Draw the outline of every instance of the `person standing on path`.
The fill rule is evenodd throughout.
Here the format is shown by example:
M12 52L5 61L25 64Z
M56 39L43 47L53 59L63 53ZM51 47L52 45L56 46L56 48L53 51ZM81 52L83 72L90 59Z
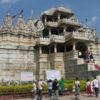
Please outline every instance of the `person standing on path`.
M54 95L53 99L56 100L60 100L58 98L58 94L59 84L56 78L53 82L53 87Z
M34 100L36 100L36 96L37 88L35 80L33 83L33 96Z
M75 91L75 99L77 100L81 100L79 99L80 89L80 82L77 76L76 79L74 83Z
M86 92L88 97L90 96L94 96L91 94L93 94L92 87L92 85L89 79L87 79L86 86Z
M48 95L50 98L50 100L51 100L52 96L52 86L53 84L51 78L48 82Z
M93 81L93 86L96 98L97 96L98 98L99 88L99 82L96 77Z
M39 80L38 83L38 99L41 100L42 100L42 94L43 84L42 80Z
M64 79L62 77L59 83L60 95L63 96L64 90Z

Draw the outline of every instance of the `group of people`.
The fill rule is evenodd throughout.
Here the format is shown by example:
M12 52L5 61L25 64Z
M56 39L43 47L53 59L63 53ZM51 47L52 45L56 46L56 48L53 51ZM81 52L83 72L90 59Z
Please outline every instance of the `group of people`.
M64 79L62 78L58 83L58 80L56 79L52 81L51 79L47 81L48 89L48 95L50 99L51 100L53 97L54 100L58 100L60 98L58 98L60 93L61 97L62 96L64 92ZM33 100L42 100L42 93L43 85L43 81L41 80L37 81L39 82L34 82L33 85Z
M64 80L62 77L60 81L56 80L58 79L52 80L51 79L47 81L48 89L48 95L50 100L53 100L51 99L55 100L59 100L59 95L62 96L63 96L64 92ZM99 82L97 78L93 79L95 80L90 81L90 79L87 79L86 84L86 92L88 97L96 95L94 96L98 97L99 89ZM33 85L33 93L34 93L33 97L34 99L32 100L42 100L42 96L43 82L42 80L37 81L39 82L34 82ZM76 79L74 82L73 90L75 97L76 100L80 100L79 96L80 94L80 82L77 76ZM37 92L38 90L38 94Z
M95 79L91 81L88 79L87 78L86 85L86 92L88 97L90 97L91 95L91 97L95 95L95 97L98 97L99 89L99 82L97 78L95 78ZM80 82L78 78L79 77L77 77L74 83L74 88L73 86L74 92L73 90L75 97L76 100L81 100L79 99L80 89Z
M43 84L42 80L37 81L39 82L34 81L33 84L33 100L42 100L42 96ZM37 95L38 93L38 97Z
M88 51L83 52L79 51L79 56L78 54L79 58L82 58L88 62L94 62L94 58L92 53Z
M90 81L90 79L87 79L86 86L86 90L87 96L93 96L95 94L96 97L98 97L99 89L99 82L97 78L93 79L95 80Z
M54 98L54 100L58 100L58 97L60 95L63 96L63 93L64 93L64 79L63 78L58 82L58 80L56 79L54 81L50 80L48 81L48 95L49 95L50 99L52 98L52 94ZM53 94L54 93L54 94Z

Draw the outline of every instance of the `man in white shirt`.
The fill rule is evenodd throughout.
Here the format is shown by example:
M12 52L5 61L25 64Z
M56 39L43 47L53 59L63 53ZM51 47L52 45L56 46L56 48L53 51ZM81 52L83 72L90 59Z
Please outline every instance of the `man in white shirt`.
M33 96L34 100L36 100L36 96L37 88L35 80L33 83Z
M42 80L39 80L38 83L38 87L39 93L38 95L39 97L38 96L39 100L42 100L42 94L43 84Z
M93 85L95 93L95 96L98 97L99 89L99 82L96 77L93 81Z

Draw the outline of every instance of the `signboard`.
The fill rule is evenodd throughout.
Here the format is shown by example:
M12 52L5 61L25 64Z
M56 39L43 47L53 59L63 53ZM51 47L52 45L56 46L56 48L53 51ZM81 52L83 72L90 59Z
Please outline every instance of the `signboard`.
M60 80L61 79L61 75L59 70L46 70L46 80L50 80L48 79L54 80L55 79Z
M33 76L33 72L21 72L21 81L26 81L24 82L32 81L36 78L34 77Z

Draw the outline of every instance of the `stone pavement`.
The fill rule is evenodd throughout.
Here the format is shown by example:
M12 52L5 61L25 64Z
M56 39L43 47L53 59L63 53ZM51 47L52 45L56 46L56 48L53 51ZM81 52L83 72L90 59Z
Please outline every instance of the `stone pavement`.
M99 93L99 97L96 98L95 96L93 97L87 97L87 95L85 94L81 94L80 96L80 100L100 100L100 95ZM67 96L59 97L59 100L75 100L74 97L74 95L65 95ZM12 99L15 100L34 100L31 98L24 98L22 99ZM44 98L41 100L50 100L48 98Z

